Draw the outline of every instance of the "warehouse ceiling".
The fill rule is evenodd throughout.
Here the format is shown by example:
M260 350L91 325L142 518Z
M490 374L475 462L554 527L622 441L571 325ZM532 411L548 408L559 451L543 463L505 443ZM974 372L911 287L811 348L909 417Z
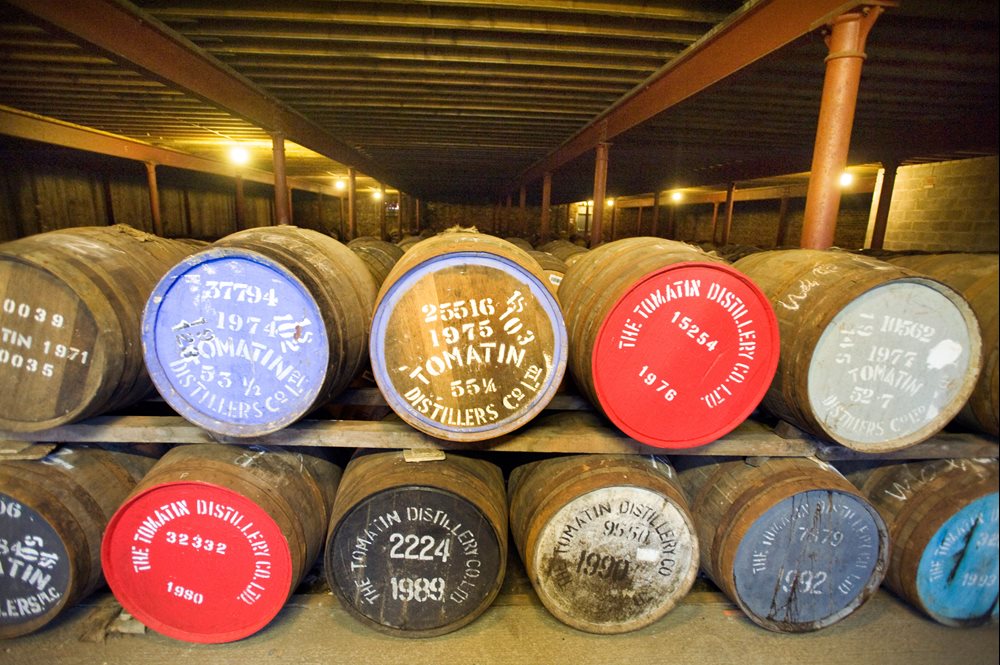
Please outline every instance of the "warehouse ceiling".
M219 163L236 143L250 148L252 169L272 171L271 135L286 137L287 174L297 182L327 188L354 166L362 189L381 183L430 201L493 202L525 186L529 202L540 199L542 171L552 172L553 203L588 199L593 183L595 142L606 137L610 144L608 194L633 194L683 186L711 186L809 171L825 70L824 23L857 3L775 0L742 3L724 0L539 0L535 2L448 0L353 2L230 0L73 0L0 0L0 106L0 134L47 142L63 122ZM998 153L998 8L994 0L902 0L886 3L868 38L849 163L911 163ZM680 75L686 64L706 80ZM25 116L31 129L16 129Z

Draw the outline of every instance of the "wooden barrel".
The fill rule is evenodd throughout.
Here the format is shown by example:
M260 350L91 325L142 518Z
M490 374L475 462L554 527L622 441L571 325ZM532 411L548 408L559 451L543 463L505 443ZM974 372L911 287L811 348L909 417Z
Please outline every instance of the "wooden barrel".
M981 362L980 336L972 310L959 294L941 283L884 262L838 251L785 250L756 253L739 261L734 265L756 281L772 301L781 331L782 348L779 369L763 403L775 415L815 435L863 452L883 452L904 448L933 436L961 409L975 385Z
M176 446L156 464L112 518L102 542L102 561L109 586L124 608L145 625L171 638L200 643L218 643L238 640L257 632L274 618L320 553L340 473L339 467L312 454L257 446L249 447L214 444Z
M497 466L484 461L449 455L428 461L408 461L408 455L399 451L357 455L346 467L331 520L325 556L325 572L331 589L349 612L366 625L386 633L411 637L429 637L451 632L471 622L489 607L499 590L505 573L507 544L507 514L502 473Z
M527 240L523 238L514 236L508 236L503 238L505 241L515 245L516 246L526 252L530 252L534 250L533 245Z
M688 593L696 577L699 561L698 543L683 491L677 486L672 468L662 459L625 455L582 455L547 459L514 468L509 481L511 531L530 580L543 604L556 618L577 629L600 634L620 633L639 629L662 618Z
M405 252L411 247L416 244L420 242L424 239L420 236L409 235L405 236L396 244Z
M398 245L371 237L361 237L348 242L347 246L359 256L365 264L374 280L376 288L380 287L397 261L401 258L404 252Z
M757 460L676 457L680 483L688 493L700 543L702 569L756 624L777 632L806 632L830 626L855 612L877 589L885 573L889 550L887 528L877 512L842 475L831 466L810 458L774 458Z
M193 244L159 238L122 225L110 227L82 227L39 234L0 245L0 414L0 431L37 431L82 419L136 402L153 389L144 367L139 336L142 309L153 287L169 268L195 250Z
M396 264L379 293L371 332L370 353L373 375L389 406L405 421L421 431L442 439L473 441L499 436L520 427L544 408L558 388L565 371L567 338L561 310L536 262L527 253L502 240L473 232L444 233L413 246Z
M625 433L642 442L659 447L684 448L716 440L738 426L755 409L772 379L778 359L777 326L769 302L751 281L721 260L707 255L692 246L668 240L638 237L608 243L587 253L569 269L559 289L570 337L570 369L580 388Z
M38 461L0 461L0 638L8 638L26 634L38 629L103 585L100 554L101 535L111 516L155 460L143 456L91 448L63 448Z
M1000 334L1000 316L997 311L1000 300L1000 278L998 274L998 254L979 254L957 253L952 254L916 255L890 258L891 263L928 275L945 283L963 295L973 309L980 327L983 360L980 375L966 404L957 416L957 420L965 426L1000 437L1000 354L998 350Z
M554 240L539 247L539 251L547 252L560 259L569 266L574 263L587 253L588 249L567 240Z
M547 252L532 250L529 253L537 262L545 275L548 285L553 292L557 292L568 267L565 261Z
M937 621L950 626L973 626L997 621L1000 567L998 525L998 460L949 459L943 460L885 464L848 473L848 478L854 482L887 522L893 546L885 581L886 586Z
M375 285L363 261L344 245L319 232L287 226L248 229L226 237L173 267L154 289L143 318L142 336L149 373L166 402L188 420L210 431L237 437L260 436L283 428L342 391L365 366L368 329L374 304Z

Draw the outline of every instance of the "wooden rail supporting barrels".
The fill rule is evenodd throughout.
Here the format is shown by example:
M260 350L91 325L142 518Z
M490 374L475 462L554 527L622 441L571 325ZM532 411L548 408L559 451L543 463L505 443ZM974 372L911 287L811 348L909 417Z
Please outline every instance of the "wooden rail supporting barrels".
M553 292L557 292L568 267L564 261L554 255L547 252L533 250L528 253L534 258L541 268L545 275L548 285Z
M886 586L937 621L950 626L973 626L997 620L1000 561L998 554L998 460L949 459L923 462L891 463L851 472L847 475L878 510L888 524L893 546L885 581Z
M505 570L507 545L507 514L502 472L492 463L450 455L430 461L408 461L408 453L384 452L358 455L347 465L331 519L325 558L325 571L330 587L348 611L367 626L398 636L425 637L449 633L471 622L489 606L499 591Z
M376 288L380 287L397 261L403 256L404 252L398 245L371 237L361 237L350 241L347 246L359 256L365 264L374 280Z
M40 628L103 584L100 551L102 532L114 512L155 460L143 456L92 448L63 448L40 460L26 461L0 461L0 639L27 634Z
M0 244L0 431L39 431L135 403L153 389L144 367L139 336L142 309L152 289L168 269L196 249L190 242L167 240L122 225L110 227L83 227L40 234Z
M320 232L286 226L251 229L233 234L173 267L155 288L144 313L142 335L147 366L160 394L181 416L210 431L237 437L259 436L279 430L342 391L365 366L368 331L376 289L364 262L345 246Z
M827 464L808 458L772 458L722 461L711 457L689 458L675 457L681 484L688 493L700 543L702 569L755 623L777 632L803 632L824 628L842 620L859 608L877 589L885 573L889 551L887 528L878 513L840 473Z
M769 302L751 281L722 261L682 243L655 238L632 238L608 243L587 253L570 267L559 289L569 331L571 351L570 368L580 388L622 431L641 442L660 447L686 448L714 441L738 426L757 406L773 376L778 360L777 326Z
M478 233L448 232L414 245L396 264L379 293L371 332L370 353L373 375L389 406L411 426L438 438L473 442L498 436L518 428L539 413L553 397L565 372L567 341L562 312L537 263L527 253L502 240Z
M567 240L554 240L538 247L538 250L549 253L565 262L569 267L587 253L588 249Z
M511 531L531 581L544 606L557 618L576 629L603 634L628 632L647 626L665 616L690 589L698 571L699 549L687 502L670 466L662 459L624 455L583 455L547 459L518 467L510 474L509 487Z
M997 254L959 254L918 255L889 258L891 263L928 275L945 283L963 295L973 309L980 326L983 360L981 373L969 399L956 419L965 426L1000 437L1000 340L1000 314L997 309L1000 298L1000 278L997 273L1000 259Z
M218 643L238 640L256 632L272 621L320 553L340 473L339 467L314 455L272 448L212 444L175 447L158 462L111 519L103 540L102 559L107 582L123 607L146 626L175 639L201 643Z
M778 372L763 403L773 414L815 435L863 452L885 452L907 447L933 436L961 409L975 385L981 362L980 335L972 310L958 293L941 283L884 262L837 251L781 250L753 254L734 264L758 283L773 303L781 331L782 351Z

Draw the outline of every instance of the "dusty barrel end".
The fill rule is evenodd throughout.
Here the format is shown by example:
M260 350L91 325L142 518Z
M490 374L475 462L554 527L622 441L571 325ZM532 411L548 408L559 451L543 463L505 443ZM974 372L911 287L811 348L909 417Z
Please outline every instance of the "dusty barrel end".
M340 476L336 466L320 460L303 463L303 456L276 449L248 448L215 444L178 447L166 454L116 512L103 536L101 558L108 584L123 607L145 625L170 638L199 643L233 642L258 632L276 616L321 549L333 490Z
M1000 566L998 543L1000 524L1000 504L998 500L998 460L949 459L924 462L887 463L851 472L848 476L881 513L889 526L893 547L885 585L940 624L956 627L972 627L997 621Z
M195 250L190 244L156 237L122 225L110 227L82 227L38 234L0 245L0 325L3 329L0 359L0 430L25 432L48 429L133 403L147 394L152 388L143 366L138 335L142 307L157 281L172 265Z
M878 589L888 566L889 540L887 527L875 508L831 466L810 459L772 458L755 465L743 460L723 461L708 459L678 460L680 482L687 489L702 548L702 566L708 576L758 625L776 632L806 632L822 629L843 620L861 607Z
M758 282L773 302L782 334L782 352L778 372L763 403L771 412L818 436L863 452L885 452L906 448L929 438L945 426L964 405L976 383L981 367L981 338L973 312L962 296L942 283L883 262L836 251L784 250L753 254L735 264Z
M765 394L778 364L778 328L771 305L752 280L731 267L685 244L653 238L635 238L608 243L587 253L569 269L560 289L573 351L570 367L579 385L619 429L643 443L666 448L686 448L712 442L734 429L751 414Z
M340 243L317 233L290 226L239 232L174 266L154 289L143 315L142 338L147 367L160 394L178 413L203 428L229 436L250 437L272 433L298 420L321 402L342 391L362 368L367 344L367 331L374 300L374 284L362 260Z
M0 639L16 637L39 629L103 584L100 562L100 537L114 511L146 470L153 465L153 459L95 449L74 449L64 448L40 460L0 462L0 542L4 543L0 567Z
M505 241L474 233L446 233L414 245L394 267L379 294L371 329L370 356L374 377L389 406L409 425L438 438L459 441L485 440L513 431L536 416L554 396L564 374L568 350L566 331L561 309L533 258Z
M325 555L325 572L331 589L351 615L379 632L408 637L431 637L455 631L482 615L498 594L506 568L507 514L502 474L496 466L484 461L452 456L437 461L407 462L402 452L361 455L348 463L331 520Z
M533 587L546 609L562 622L583 631L600 634L624 633L645 627L664 617L689 592L698 571L699 545L683 492L675 483L672 470L663 460L615 455L583 455L543 460L514 469L509 484L511 531Z

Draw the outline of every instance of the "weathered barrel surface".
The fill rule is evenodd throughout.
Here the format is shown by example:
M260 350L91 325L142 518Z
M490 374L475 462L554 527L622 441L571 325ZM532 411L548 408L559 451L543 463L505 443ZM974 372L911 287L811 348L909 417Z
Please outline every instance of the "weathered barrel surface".
M178 446L166 454L140 483L110 521L102 544L102 561L109 586L124 608L145 625L171 638L202 643L232 642L257 632L273 619L320 553L340 473L338 467L314 455L272 448L213 445Z
M757 624L777 632L802 632L820 629L842 620L859 608L877 589L885 573L889 551L888 530L877 512L842 475L829 465L810 458L769 458L762 461L679 457L675 459L681 484L687 492L700 541L702 570Z
M323 234L294 227L270 227L243 231L229 236L173 267L155 288L144 313L142 335L147 366L160 394L180 415L210 431L233 436L260 436L287 426L344 389L363 367L366 359L367 333L374 305L375 285L363 261L345 246Z
M329 585L348 611L369 627L399 636L422 637L439 635L456 630L474 620L492 603L500 588L505 570L507 543L507 515L502 473L488 462L449 455L442 460L409 462L401 451L356 456L347 466L331 520L325 559L325 570Z
M884 452L907 447L933 436L961 409L975 385L981 363L980 335L972 310L960 294L940 282L883 262L838 251L785 250L756 253L738 261L736 267L754 279L772 300L781 330L782 348L780 366L763 404L774 414L818 436L864 452Z
M655 446L677 448L692 447L718 439L742 423L763 397L777 365L779 351L777 325L769 302L751 280L723 262L691 246L657 238L633 238L608 243L585 254L570 267L559 289L569 331L571 351L570 368L579 386L623 432L640 441Z
M524 251L529 252L534 250L533 245L527 240L523 238L514 236L509 236L502 238L507 242L513 244Z
M40 234L0 244L0 430L35 431L61 425L135 402L153 389L143 364L139 334L142 309L153 287L168 269L196 249L191 243L162 239L122 225L110 227L83 227Z
M979 254L957 253L949 254L915 255L889 258L891 263L928 275L945 283L963 295L973 309L980 326L983 360L981 372L970 397L956 418L964 425L996 436L1000 435L1000 330L1000 281L998 277L1000 258L997 254Z
M893 545L885 585L940 623L953 626L975 626L998 619L1000 521L998 502L998 460L951 459L925 462L890 463L847 474L887 521Z
M541 268L552 291L557 292L564 276L568 268L567 264L561 259L550 253L536 250L528 252L533 257Z
M374 280L376 288L380 287L397 261L403 256L404 250L395 244L372 237L361 237L350 241L347 246L359 256L365 264Z
M568 340L559 303L547 287L543 272L528 254L503 240L469 232L444 233L415 245L397 263L379 293L371 332L370 355L373 375L389 406L405 421L421 431L443 439L473 441L499 436L523 425L544 408L558 388L565 370Z
M103 584L100 555L101 535L113 513L154 462L152 458L91 448L65 448L37 461L0 461L0 638L8 638L29 633L40 628Z
M573 264L589 251L587 248L566 240L559 239L548 242L538 247L538 250L549 253L563 261L569 266Z
M699 563L698 541L683 492L676 483L672 468L662 459L622 455L583 455L549 459L518 467L511 473L509 487L511 531L531 581L544 606L562 622L581 630L605 634L626 632L647 626L663 617L687 594L695 579Z

